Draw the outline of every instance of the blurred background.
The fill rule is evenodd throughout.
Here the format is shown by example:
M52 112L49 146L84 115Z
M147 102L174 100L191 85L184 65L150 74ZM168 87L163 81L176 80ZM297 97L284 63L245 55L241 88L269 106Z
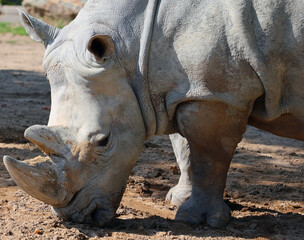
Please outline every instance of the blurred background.
M64 25L76 17L77 14L81 8L87 0L22 0L0 0L0 22L7 22L11 23L18 24L18 20L16 8L17 7L25 10L32 15L36 17L45 19L47 21L52 21L60 25Z

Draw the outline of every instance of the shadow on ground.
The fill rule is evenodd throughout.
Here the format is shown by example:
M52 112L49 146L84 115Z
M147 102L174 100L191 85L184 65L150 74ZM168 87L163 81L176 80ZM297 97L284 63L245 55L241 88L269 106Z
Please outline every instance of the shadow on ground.
M249 208L238 204L228 203L231 209L238 208L238 210L246 209L248 211L259 214L264 214L260 216L250 216L239 218L232 217L231 221L226 227L218 229L210 227L204 224L199 226L193 226L156 216L144 218L137 218L125 220L117 219L112 221L111 223L104 227L98 227L87 225L74 224L69 222L58 222L58 226L62 225L68 229L77 228L83 235L83 239L89 238L94 236L103 237L115 237L115 233L136 233L151 237L164 237L168 236L172 237L176 236L176 239L182 239L186 236L205 237L213 237L217 238L226 237L239 237L247 239L257 238L261 237L265 238L276 239L285 236L287 232L293 232L293 236L298 237L304 236L304 229L299 227L304 224L304 219L302 215L293 213L286 213L286 214L276 211L272 211L268 209L251 207Z
M39 72L16 70L0 70L0 142L17 142L21 143L26 142L23 136L24 130L30 126L36 124L47 124L50 104L50 90L49 85L44 75Z

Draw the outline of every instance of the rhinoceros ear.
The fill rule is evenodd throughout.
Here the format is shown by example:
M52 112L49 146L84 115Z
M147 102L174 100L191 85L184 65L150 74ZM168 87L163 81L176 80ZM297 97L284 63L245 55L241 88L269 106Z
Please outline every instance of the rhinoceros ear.
M38 41L43 43L46 48L48 46L47 45L51 44L58 34L60 30L60 29L51 26L27 14L21 10L17 8L21 21L21 22L25 29L28 34L33 40Z
M88 49L94 56L97 61L97 62L101 63L106 59L110 57L115 54L115 49L114 44L111 37L107 35L96 35L91 38L88 45Z

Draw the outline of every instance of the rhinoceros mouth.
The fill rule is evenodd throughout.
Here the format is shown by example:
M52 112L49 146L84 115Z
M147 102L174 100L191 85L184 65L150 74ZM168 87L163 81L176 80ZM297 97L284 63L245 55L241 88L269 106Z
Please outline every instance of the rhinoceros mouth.
M83 198L82 194L85 190L83 189L75 193L69 204L62 208L57 208L53 207L53 211L59 218L70 221L78 223L84 223L101 226L111 221L115 216L116 209L109 203L106 202L104 197L96 197L91 199L85 206L80 208L79 205Z
M108 223L115 218L116 211L118 207L125 189L125 188L119 191L104 191L102 186L96 184L96 181L90 181L90 183L79 190L75 192L68 204L63 207L52 207L53 212L61 219L73 222L80 223L92 224L93 225L102 226Z

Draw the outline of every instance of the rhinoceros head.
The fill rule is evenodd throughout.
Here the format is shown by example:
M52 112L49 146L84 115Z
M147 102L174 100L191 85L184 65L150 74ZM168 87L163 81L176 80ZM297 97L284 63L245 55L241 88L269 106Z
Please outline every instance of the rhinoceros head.
M62 218L81 223L85 222L101 225L112 219L119 204L129 175L141 151L145 138L146 131L141 111L133 90L127 79L127 71L119 61L116 45L117 33L110 27L100 23L95 27L82 25L78 22L72 23L61 30L50 26L20 11L22 22L31 38L43 42L46 48L43 65L51 87L51 95L52 103L48 126L35 125L26 130L25 137L38 146L48 156L45 160L37 159L21 162L9 157L4 157L4 162L9 172L20 187L34 197L53 206L53 210Z

